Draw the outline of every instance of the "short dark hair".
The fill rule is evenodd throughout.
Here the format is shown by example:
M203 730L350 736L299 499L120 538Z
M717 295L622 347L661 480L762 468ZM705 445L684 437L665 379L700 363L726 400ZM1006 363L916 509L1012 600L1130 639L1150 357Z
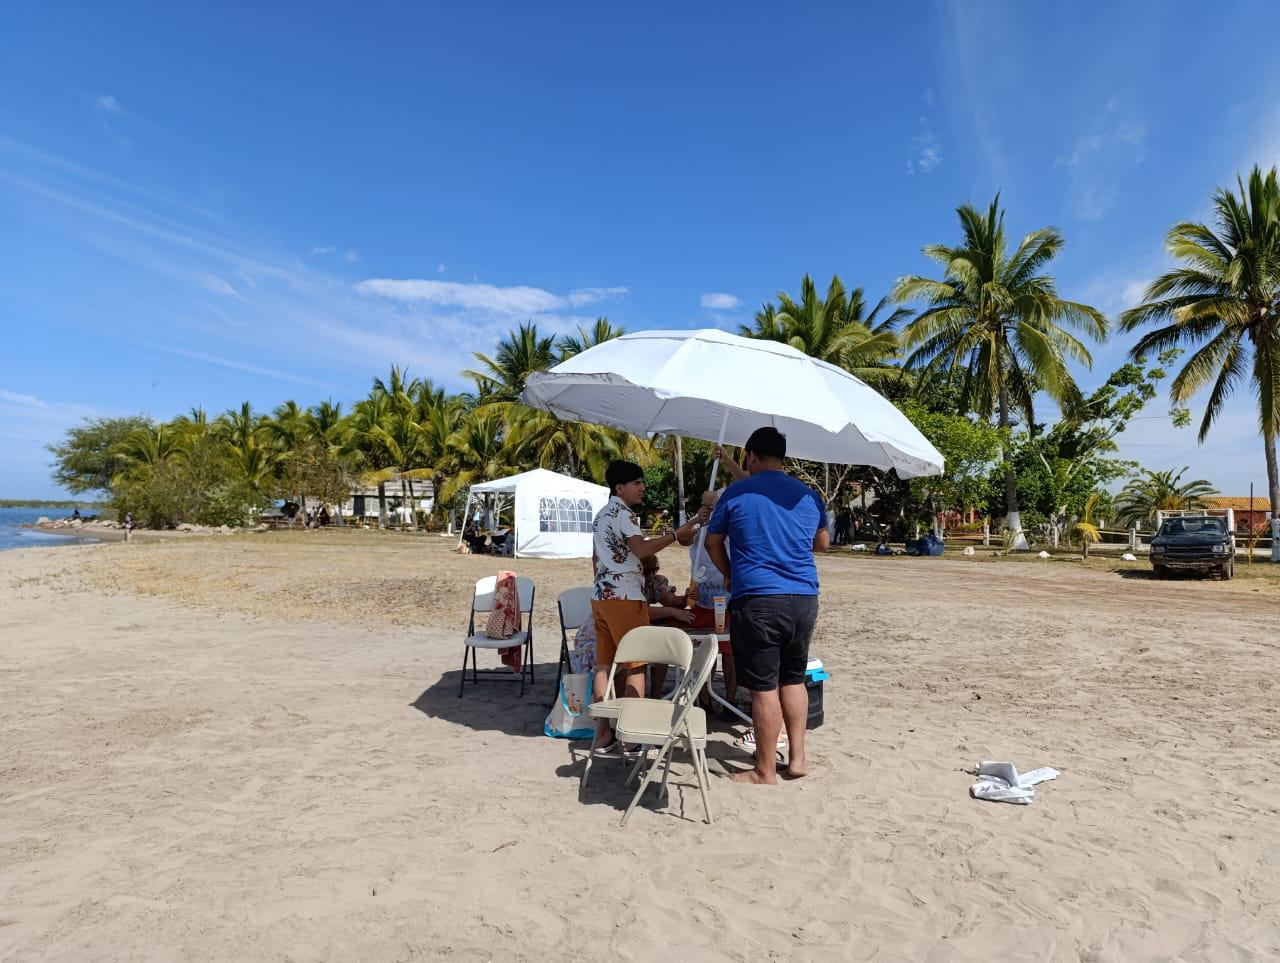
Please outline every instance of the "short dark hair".
M745 450L754 454L759 457L784 459L786 454L786 437L775 428L767 426L759 428L752 433L745 445Z
M632 462L621 460L613 460L608 466L605 473L605 479L611 495L617 495L616 486L630 483L643 478L643 469L638 465Z

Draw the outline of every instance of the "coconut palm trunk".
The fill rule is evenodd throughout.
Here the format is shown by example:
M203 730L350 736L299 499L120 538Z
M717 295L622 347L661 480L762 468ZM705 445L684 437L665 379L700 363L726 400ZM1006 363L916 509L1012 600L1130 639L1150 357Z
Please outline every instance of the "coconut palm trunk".
M1013 547L1018 550L1026 550L1029 546L1021 526L1016 473L1012 459L1011 445L1009 438L1011 422L1007 392L1002 386L999 401L999 425L1005 435L1004 448L1004 482L1006 502L1006 526L1014 535Z
M1277 461L1276 434L1264 434L1264 448L1270 496L1272 519L1280 518L1280 466Z
M387 526L387 514L385 485L385 481L379 481L378 486L379 514L379 528L384 530Z

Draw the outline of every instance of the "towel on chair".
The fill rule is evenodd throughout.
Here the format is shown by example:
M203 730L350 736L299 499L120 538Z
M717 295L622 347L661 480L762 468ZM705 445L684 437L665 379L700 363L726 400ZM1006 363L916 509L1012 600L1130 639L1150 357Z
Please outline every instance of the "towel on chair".
M515 572L501 571L497 577L490 614L485 629L485 635L492 639L508 639L520 629L520 615L519 600ZM519 673L521 666L522 646L515 646L500 649L499 653L502 663Z

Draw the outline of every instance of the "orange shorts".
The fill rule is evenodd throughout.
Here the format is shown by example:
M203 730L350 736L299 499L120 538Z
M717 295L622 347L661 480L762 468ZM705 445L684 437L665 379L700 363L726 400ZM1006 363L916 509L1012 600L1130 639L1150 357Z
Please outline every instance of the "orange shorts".
M595 656L597 668L605 668L613 663L619 641L633 628L650 625L650 604L645 600L609 599L605 600L593 600L591 604L596 632ZM644 663L631 663L624 668L640 668Z

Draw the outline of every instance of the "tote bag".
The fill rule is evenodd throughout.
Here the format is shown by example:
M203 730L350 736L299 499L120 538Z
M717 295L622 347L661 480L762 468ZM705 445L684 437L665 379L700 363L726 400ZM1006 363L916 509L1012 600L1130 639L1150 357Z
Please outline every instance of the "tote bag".
M559 691L544 724L544 733L547 737L580 740L593 738L595 729L594 724L586 711L591 698L592 677L590 673L564 674L561 679Z

